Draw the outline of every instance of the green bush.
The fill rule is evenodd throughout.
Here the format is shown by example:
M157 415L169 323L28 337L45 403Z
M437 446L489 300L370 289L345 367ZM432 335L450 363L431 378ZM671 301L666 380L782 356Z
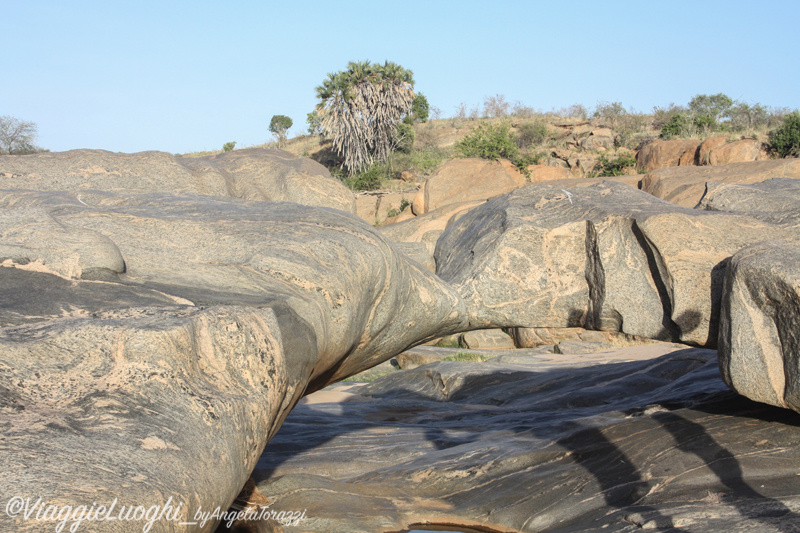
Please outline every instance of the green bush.
M351 176L341 178L341 181L352 190L357 191L363 191L376 190L380 188L383 180L387 178L387 169L386 165L379 163L374 163L364 171Z
M692 132L693 126L688 116L682 113L678 113L671 116L667 122L661 127L660 138L667 140L677 137L684 136Z
M514 133L510 131L510 126L506 123L497 125L482 123L471 133L455 144L456 153L462 157L471 157L487 159L498 159L503 158L515 161L519 156L519 151Z
M222 148L223 152L228 152L233 150L236 144L235 140L232 142L228 142L224 144Z
M769 139L770 149L781 157L800 156L800 112L795 111L786 115L782 125L776 129L769 132Z
M612 160L609 160L604 154L600 157L598 166L595 170L595 177L609 177L626 175L630 169L635 169L636 161L632 155L628 154L623 154Z
M396 125L395 132L395 136L394 149L402 153L411 153L414 145L416 135L412 125L406 122L401 122Z
M549 129L546 123L542 121L535 121L522 124L518 127L517 134L517 143L520 149L525 149L531 146L541 145L543 143L549 138Z

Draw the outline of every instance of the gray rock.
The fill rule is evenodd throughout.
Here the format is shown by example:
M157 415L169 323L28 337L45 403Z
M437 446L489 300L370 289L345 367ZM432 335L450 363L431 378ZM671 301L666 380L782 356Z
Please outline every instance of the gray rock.
M110 505L116 497L121 505L163 505L170 496L188 520L199 510L227 509L244 484L268 440L275 434L288 412L303 395L371 367L423 340L465 329L464 308L458 295L433 275L398 253L382 236L354 215L332 209L198 196L90 194L4 191L0 196L0 291L3 304L0 314L0 408L3 430L0 441L1 500L26 495L59 505ZM2 516L1 531L42 531L42 522ZM150 531L185 531L185 527L162 519ZM118 522L92 523L91 531L121 531ZM188 530L212 531L214 521Z
M438 241L435 255L438 276L457 287L467 303L471 328L512 327L580 327L622 332L630 335L710 346L715 346L722 280L727 259L740 248L767 238L796 240L796 232L748 217L680 208L625 185L607 181L583 188L564 188L538 183L512 192L473 209L449 227Z
M282 201L333 208L355 213L355 196L340 181L332 177L326 168L310 159L298 157L284 151L264 148L250 148L197 158L173 156L167 153L153 151L128 154L96 150L74 150L66 152L52 152L20 156L0 156L0 175L3 189L32 189L44 191L67 191L79 193L93 190L126 193L182 193L233 197L251 200Z
M760 531L785 533L797 527L800 504L796 487L800 418L793 413L751 402L729 391L719 377L714 351L645 346L587 359L564 360L564 356L531 356L527 364L443 362L393 374L355 390L373 401L303 405L294 410L259 462L253 476L261 492L273 498L274 509L307 509L307 520L286 532L403 531L414 523L440 529L535 532L634 532L646 528L703 533Z
M745 248L733 256L726 275L719 340L720 364L723 379L733 390L756 401L800 411L800 324L800 272L797 267L800 262L800 246L782 243L766 242Z
M701 209L745 214L752 217L777 224L786 225L796 228L800 225L800 181L793 179L777 178L750 185L729 184L716 182L707 182L704 195L697 207Z

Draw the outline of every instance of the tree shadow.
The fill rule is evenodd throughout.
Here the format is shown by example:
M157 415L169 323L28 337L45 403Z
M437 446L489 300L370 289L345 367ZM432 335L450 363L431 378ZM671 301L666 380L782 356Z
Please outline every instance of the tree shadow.
M609 436L601 417L608 412L621 412L625 418L651 419L650 427L663 430L679 452L698 458L718 481L727 503L746 519L767 524L783 533L800 531L791 510L781 501L761 494L748 483L746 474L736 455L709 433L701 421L729 417L779 424L800 439L800 414L752 402L728 391L720 381L711 392L694 391L674 385L682 380L704 381L717 372L715 358L702 363L686 363L693 350L685 350L644 361L603 364L601 377L597 366L540 371L503 369L479 379L462 379L460 391L443 400L433 401L431 390L447 385L436 382L436 364L416 369L417 375L411 383L429 379L428 389L390 383L400 375L389 376L385 393L376 394L377 402L346 402L338 404L339 415L321 410L316 417L309 415L310 408L303 408L304 415L296 420L290 415L280 432L267 447L254 475L257 484L267 480L286 461L294 461L308 453L327 453L324 445L339 437L373 431L380 427L418 429L432 453L480 441L483 432L475 427L518 434L527 433L569 452L567 457L593 477L608 510L644 513L654 527L685 531L669 515L667 508L647 501L656 482L644 477L639 462ZM579 527L587 522L580 516L571 521ZM688 365L690 370L681 375L676 365ZM617 435L629 426L616 426ZM396 451L386 450L389 459Z

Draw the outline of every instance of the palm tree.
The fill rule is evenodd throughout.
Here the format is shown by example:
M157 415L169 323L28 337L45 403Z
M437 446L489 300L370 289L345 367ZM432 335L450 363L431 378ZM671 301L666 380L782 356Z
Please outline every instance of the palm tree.
M396 124L409 113L414 97L413 73L397 64L387 61L382 65L365 62L349 62L347 70L330 74L315 91L320 101L316 109L321 121L322 132L333 140L333 149L344 159L343 166L351 175L377 161L384 162L393 148Z

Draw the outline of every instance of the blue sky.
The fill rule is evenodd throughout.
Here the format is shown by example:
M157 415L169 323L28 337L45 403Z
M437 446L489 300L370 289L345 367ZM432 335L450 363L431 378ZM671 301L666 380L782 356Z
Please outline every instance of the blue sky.
M393 61L413 71L417 87L444 116L452 116L460 102L479 107L486 97L497 94L543 111L579 103L591 108L603 101L618 101L641 112L672 103L685 104L696 94L721 92L745 102L800 109L799 31L800 1L692 1L570 2L435 0L393 2L341 0L331 1L86 1L0 0L4 28L0 33L0 113L37 123L39 130L38 144L53 151L90 147L122 152L158 150L176 153L217 149L230 140L242 147L270 141L269 120L275 114L289 115L294 122L290 137L305 130L305 117L316 105L314 90L328 73L344 69L350 60Z

